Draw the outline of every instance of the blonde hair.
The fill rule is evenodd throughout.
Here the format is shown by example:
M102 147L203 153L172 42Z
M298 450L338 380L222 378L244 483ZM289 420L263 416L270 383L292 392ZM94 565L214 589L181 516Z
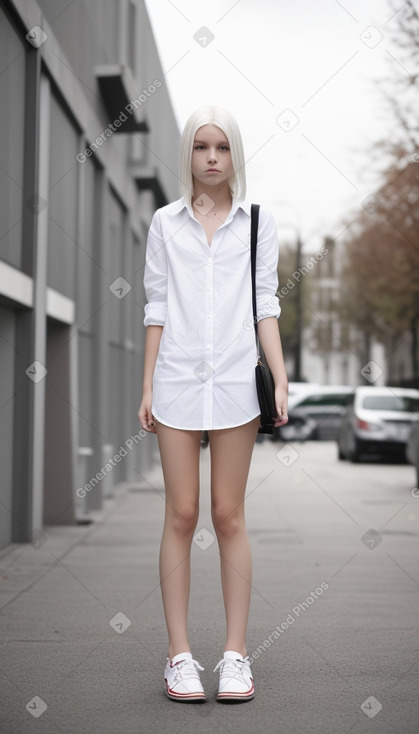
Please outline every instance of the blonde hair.
M186 122L181 138L180 149L180 180L181 194L190 202L194 191L191 165L193 145L196 132L201 127L208 124L212 124L220 128L228 138L231 154L233 173L228 182L232 195L239 199L244 199L246 194L246 184L244 152L240 130L237 122L231 113L223 107L206 105L199 108L192 113Z

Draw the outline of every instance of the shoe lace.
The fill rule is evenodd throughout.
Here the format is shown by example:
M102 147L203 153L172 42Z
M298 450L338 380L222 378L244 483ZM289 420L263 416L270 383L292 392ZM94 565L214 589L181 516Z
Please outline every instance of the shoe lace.
M196 660L192 659L193 660L183 660L179 662L176 666L175 677L176 680L180 680L184 677L186 672L188 678L199 678L198 670L203 671L204 669Z
M214 669L214 673L221 667L220 675L228 675L231 677L235 677L240 679L241 675L242 677L244 664L247 663L250 667L251 663L248 655L246 658L241 659L221 659Z

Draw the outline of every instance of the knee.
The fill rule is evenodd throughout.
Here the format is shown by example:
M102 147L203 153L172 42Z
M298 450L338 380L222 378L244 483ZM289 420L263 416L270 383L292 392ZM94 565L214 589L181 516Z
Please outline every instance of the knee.
M185 504L173 508L171 507L167 517L167 519L172 529L177 535L185 537L191 535L194 531L197 524L199 513L199 507L194 504Z
M244 514L242 508L233 508L227 505L212 505L212 519L216 536L229 538L232 537L244 529L245 525Z

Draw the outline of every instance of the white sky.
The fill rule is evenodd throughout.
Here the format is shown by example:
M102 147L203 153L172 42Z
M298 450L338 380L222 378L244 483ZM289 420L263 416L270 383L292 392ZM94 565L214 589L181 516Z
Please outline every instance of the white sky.
M181 130L190 113L201 104L219 104L230 109L238 121L242 132L247 163L247 199L269 206L277 221L281 238L293 239L295 226L301 227L305 249L312 250L320 248L323 235L339 236L343 229L343 217L352 212L355 217L363 199L374 191L379 179L369 160L368 148L377 139L385 136L393 121L388 117L383 99L377 87L377 80L393 74L405 74L398 62L389 55L400 56L390 42L390 34L395 30L394 11L386 0L213 0L146 0L174 110ZM278 115L290 108L300 121L291 131L285 133L277 121ZM204 25L216 37L203 47L192 37ZM401 8L404 2L400 0L395 8Z

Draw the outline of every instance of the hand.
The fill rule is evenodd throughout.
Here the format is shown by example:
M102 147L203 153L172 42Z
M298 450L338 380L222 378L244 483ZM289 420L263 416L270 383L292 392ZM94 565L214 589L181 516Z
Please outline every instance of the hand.
M144 391L143 394L139 411L138 412L138 417L140 421L142 428L148 432L152 433L156 433L155 421L154 417L151 412L152 395L151 391Z
M282 386L277 386L275 389L275 401L277 412L277 416L274 424L275 428L285 424L288 422L287 406L288 402L288 390Z

